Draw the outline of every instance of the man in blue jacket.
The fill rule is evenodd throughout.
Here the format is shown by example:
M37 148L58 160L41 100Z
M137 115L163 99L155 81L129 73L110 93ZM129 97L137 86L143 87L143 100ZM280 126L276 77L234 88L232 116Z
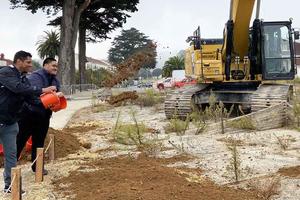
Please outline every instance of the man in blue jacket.
M21 114L21 118L19 122L19 133L17 136L17 157L19 158L22 151L26 143L30 136L32 136L32 147L31 160L34 161L36 157L36 149L44 147L44 142L48 131L50 120L52 113L51 109L45 109L42 105L38 105L31 103L26 102L23 107ZM49 57L44 60L43 64L43 68L35 71L28 76L29 81L32 86L41 87L46 87L53 86L57 88L58 92L60 88L60 84L56 77L58 70L57 62L56 59ZM47 170L44 169L43 172L44 176L48 174ZM32 166L32 169L35 173L35 162ZM56 93L60 96L64 95L60 92Z
M19 51L14 55L13 65L9 66L5 66L0 68L0 140L3 146L4 152L4 184L5 182L4 192L9 193L11 192L9 188L11 181L11 168L16 166L17 160L17 156L16 137L18 133L19 129L17 121L18 121L18 115L22 107L23 103L27 100L31 101L35 98L37 104L41 104L37 97L43 93L49 93L53 91L57 91L55 86L43 88L44 87L31 86L28 80L24 74L32 70L32 65L31 54L27 52L23 51Z

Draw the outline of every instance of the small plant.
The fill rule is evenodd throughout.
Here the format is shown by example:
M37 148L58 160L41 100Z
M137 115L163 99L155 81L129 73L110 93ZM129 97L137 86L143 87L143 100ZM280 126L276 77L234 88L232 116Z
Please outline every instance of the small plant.
M137 124L120 124L117 130L115 131L114 138L115 141L121 144L130 145L139 145L143 144L143 135L146 131L147 129L145 125L143 124L138 124L138 129L136 125Z
M243 129L255 130L256 128L254 124L254 123L250 117L244 116L232 121L228 121L226 124L230 127L234 128Z
M273 134L276 138L278 140L278 144L279 144L282 150L287 150L290 145L291 142L295 142L295 138L293 138L290 136L277 136L274 132Z
M163 146L162 142L156 137L157 138L153 138L146 141L141 145L138 146L139 150L146 154L147 155L155 156L162 150Z
M190 118L192 122L192 123L196 128L195 136L196 135L197 135L201 133L205 130L206 126L204 117L203 116L203 112L201 111L195 111L191 113Z
M165 132L168 133L174 132L178 135L185 135L185 133L189 126L190 120L190 119L189 115L188 115L185 120L186 121L183 121L179 119L176 117L171 119L169 123L165 128Z
M297 122L297 127L300 127L300 102L299 97L294 97L293 106L293 113L296 118Z
M186 149L185 151L184 143L181 136L180 137L180 142L181 143L177 144L173 141L170 141L169 139L168 143L172 145L180 154L187 154Z
M230 152L232 157L231 157L229 165L227 166L227 170L228 170L234 173L234 178L236 183L237 182L240 180L241 173L241 169L240 168L241 162L239 153L237 149L237 145L234 141L230 144L227 144L227 148L228 148Z
M119 122L121 114L121 111L119 111L117 117L116 122L112 129L112 133L114 138L115 138L117 131L119 128Z
M140 130L140 126L137 121L136 116L136 112L132 110L131 111L131 116L134 122L136 129L136 135L138 143L140 146L142 143L142 136L143 138L142 133L141 131L143 130ZM141 127L144 128L146 127ZM143 131L145 131L144 129Z
M139 96L139 98L137 100L139 105L141 106L150 107L148 106L153 106L159 103L163 103L164 101L164 99L161 94L160 94L156 92L152 89L147 89L146 91L145 89L145 94Z
M250 184L250 188L254 189L254 190L258 191L260 199L265 200L271 200L273 196L278 194L279 193L280 183L280 176L273 176L273 177L266 179L268 180L260 181L261 182L256 181Z
M115 124L112 130L114 140L119 143L129 145L141 145L143 144L143 140L144 134L148 130L146 126L142 123L138 123L136 117L136 113L133 111L131 111L131 116L134 122L133 124L124 124L120 123L120 113L119 111L118 116Z

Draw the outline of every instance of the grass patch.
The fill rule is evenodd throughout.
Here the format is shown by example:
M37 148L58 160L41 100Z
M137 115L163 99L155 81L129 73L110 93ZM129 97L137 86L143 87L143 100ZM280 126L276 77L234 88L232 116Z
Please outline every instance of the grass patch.
M242 129L254 130L256 129L256 125L255 127L254 123L251 118L247 117L248 116L244 116L240 118L232 121L228 121L227 120L226 125L233 128Z
M153 89L147 89L144 94L140 94L138 100L137 98L137 103L141 106L146 107L150 107L160 103L163 103L165 98L159 93L154 91Z
M184 120L186 121L183 121L177 118L176 117L171 119L165 128L165 132L167 133L171 133L174 132L178 135L185 135L185 133L189 126L190 120L189 114L186 119Z
M143 144L142 139L143 141L143 136L144 134L147 130L146 126L143 124L141 123L137 125L135 124L119 124L119 125L115 132L114 136L114 140L118 143L128 145L139 145Z

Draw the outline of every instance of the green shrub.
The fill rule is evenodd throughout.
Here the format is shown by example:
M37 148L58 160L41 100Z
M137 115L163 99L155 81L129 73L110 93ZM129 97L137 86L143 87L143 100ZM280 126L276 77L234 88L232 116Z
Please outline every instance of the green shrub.
M245 116L243 117L242 117L238 119L231 121L227 121L226 125L227 124L230 127L234 128L243 129L255 130L256 128L251 118Z
M163 103L164 102L164 98L161 94L156 92L152 89L147 89L144 94L139 95L138 101L139 105L147 107L149 106L153 106L159 103Z
M189 126L190 120L190 119L189 115L188 115L185 121L183 121L175 117L176 118L172 118L165 128L165 132L168 133L174 132L178 135L184 135Z

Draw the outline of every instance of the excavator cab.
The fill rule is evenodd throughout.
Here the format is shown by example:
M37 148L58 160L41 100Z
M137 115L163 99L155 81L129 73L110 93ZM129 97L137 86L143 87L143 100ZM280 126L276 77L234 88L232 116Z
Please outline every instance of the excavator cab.
M261 62L262 76L263 80L290 80L294 79L295 74L294 45L292 34L291 21L287 21L285 22L261 22L261 55L262 59Z

